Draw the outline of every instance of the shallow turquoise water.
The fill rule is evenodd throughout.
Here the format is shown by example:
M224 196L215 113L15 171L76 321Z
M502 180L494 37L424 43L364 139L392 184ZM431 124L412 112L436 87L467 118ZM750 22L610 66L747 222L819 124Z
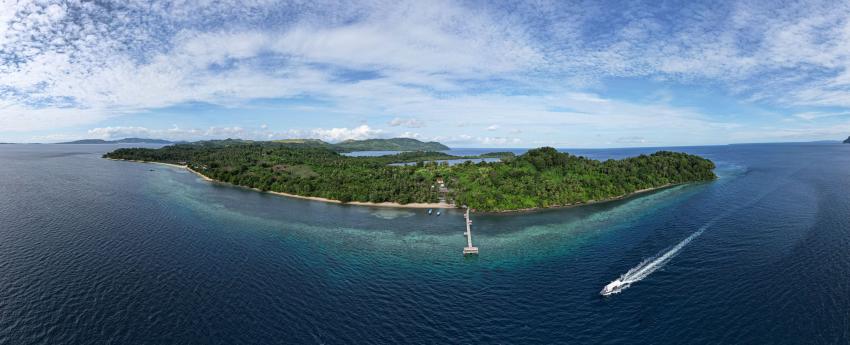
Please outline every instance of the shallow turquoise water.
M474 215L474 239L482 255L465 259L460 252L465 243L462 214L452 210L439 217L426 215L424 211L355 207L285 198L203 181L183 170L156 165L102 160L100 154L115 147L100 145L0 145L0 338L0 343L24 344L85 343L469 343L847 343L850 326L850 235L847 220L850 213L850 144L775 144L677 148L714 159L720 179L714 182L675 187L617 202L515 215ZM618 295L603 299L597 293L603 286L643 261L666 251L702 227L707 228L672 259ZM595 158L616 158L655 151L651 149L569 150Z

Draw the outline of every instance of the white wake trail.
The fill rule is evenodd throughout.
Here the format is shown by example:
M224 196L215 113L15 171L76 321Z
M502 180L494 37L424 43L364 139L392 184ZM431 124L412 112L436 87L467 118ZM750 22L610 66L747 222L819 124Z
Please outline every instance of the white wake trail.
M711 220L689 236L668 250L657 255L644 260L638 265L605 286L600 292L601 295L606 296L618 293L627 288L632 284L642 280L666 264L694 239L702 234L706 229L710 227L717 221L726 217L735 211L749 207L758 203L770 194L774 192L777 188L773 188L760 194L748 202L736 208L728 208L723 212Z
M600 294L606 296L618 293L627 288L632 284L642 280L663 266L679 253L682 249L694 239L702 234L710 224L706 224L670 249L665 252L657 254L657 255L644 260L635 267L631 269L621 276L604 287Z

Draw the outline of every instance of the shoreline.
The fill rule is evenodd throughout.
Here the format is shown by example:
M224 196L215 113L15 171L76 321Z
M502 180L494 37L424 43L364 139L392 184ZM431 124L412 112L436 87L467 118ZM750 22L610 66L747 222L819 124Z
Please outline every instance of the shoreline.
M265 191L255 188L237 185L230 183L213 179L206 176L199 172L192 169L187 165L148 161L132 160L105 158L109 160L120 161L157 164L177 168L185 169L195 174L207 182L217 183L235 187L244 188L259 192L264 193L293 198L345 205L349 205L373 207L419 209L433 208L440 209L459 209L461 208L453 204L439 203L413 203L403 204L392 202L385 202L379 203L356 201L343 202L339 200L318 197L297 195L283 192ZM679 183L677 184L667 184L662 186L638 190L624 195L600 200L594 200L572 204L530 208L511 210L489 211L478 211L472 209L473 212L481 214L498 214L529 213L557 209L562 209L596 204L626 199L634 196L664 189L685 184L687 183Z
M686 183L678 183L674 184L667 184L662 186L638 190L624 195L605 199L562 205L557 205L546 207L540 207L511 210L491 211L476 211L477 213L484 214L493 214L495 215L517 213L528 213L539 212L548 210L563 209L597 204L621 200L635 196L681 185L688 184Z
M248 189L259 192L264 193L293 198L345 205L365 206L374 207L402 208L423 209L429 208L448 209L458 208L454 204L438 203L413 203L403 204L392 202L385 202L379 203L356 201L343 202L339 200L310 196L304 196L282 192L270 191L265 191L255 188L237 185L222 181L219 181L208 177L186 165L159 162L121 159L105 158L109 160L142 163L158 164L187 170L195 174L208 182L218 183L230 186Z

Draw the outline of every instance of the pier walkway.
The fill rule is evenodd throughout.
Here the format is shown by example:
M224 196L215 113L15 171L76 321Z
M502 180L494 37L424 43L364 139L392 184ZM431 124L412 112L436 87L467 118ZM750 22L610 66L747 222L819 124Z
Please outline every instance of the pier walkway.
M469 255L476 255L479 253L478 248L472 245L472 239L471 226L472 222L470 218L470 211L468 207L464 216L466 224L466 230L465 234L467 237L467 247L464 248L463 251L464 256Z

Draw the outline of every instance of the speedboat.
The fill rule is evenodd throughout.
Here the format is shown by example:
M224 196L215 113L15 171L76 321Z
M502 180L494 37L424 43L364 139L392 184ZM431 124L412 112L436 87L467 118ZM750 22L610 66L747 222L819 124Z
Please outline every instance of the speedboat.
M433 210L432 209L428 209L427 214L430 215L431 215Z
M606 296L618 293L623 289L629 286L631 284L624 282L619 278L613 281L608 284L600 291L600 295Z
M441 214L441 211L437 211L436 214L438 216L442 215Z

